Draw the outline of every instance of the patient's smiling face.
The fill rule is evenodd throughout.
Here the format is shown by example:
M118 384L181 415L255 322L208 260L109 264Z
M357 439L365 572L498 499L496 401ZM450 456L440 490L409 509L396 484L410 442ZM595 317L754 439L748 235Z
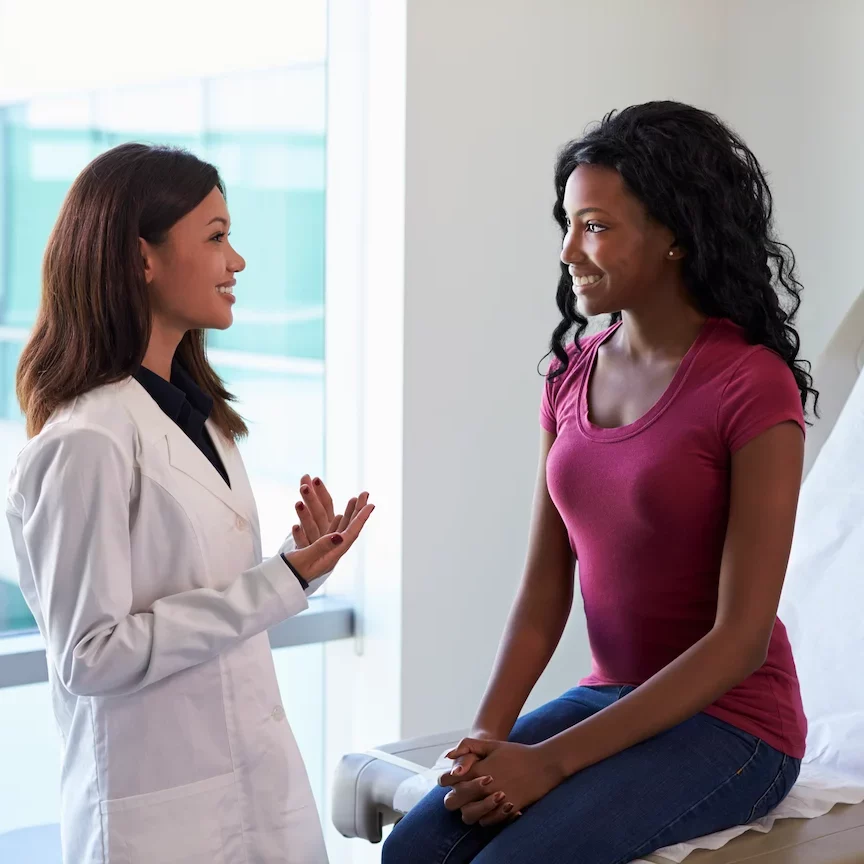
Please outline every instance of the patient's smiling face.
M580 312L588 317L642 307L651 300L651 288L672 280L679 281L678 268L669 266L681 256L671 231L651 218L642 204L626 187L620 174L612 168L590 165L581 165L572 172L565 186L563 205L567 229L562 246L561 259L568 267Z

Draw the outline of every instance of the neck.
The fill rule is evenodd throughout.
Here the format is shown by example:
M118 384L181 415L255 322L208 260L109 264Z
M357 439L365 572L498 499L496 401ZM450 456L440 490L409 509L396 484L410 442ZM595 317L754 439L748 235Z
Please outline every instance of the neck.
M685 296L672 296L664 302L662 297L652 298L652 303L642 308L622 311L622 325L619 330L621 347L630 358L637 361L659 359L669 357L680 358L687 352L704 324L706 316L694 308Z
M158 325L154 320L148 347L141 365L166 380L170 380L172 362L178 346L184 334Z

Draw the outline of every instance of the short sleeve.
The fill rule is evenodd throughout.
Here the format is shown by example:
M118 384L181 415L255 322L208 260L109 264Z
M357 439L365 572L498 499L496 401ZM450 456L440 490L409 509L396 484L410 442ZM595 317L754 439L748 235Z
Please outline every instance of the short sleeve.
M557 434L557 423L555 409L555 394L554 379L550 380L547 374L544 385L540 411L540 425L547 431L553 434Z
M750 351L732 371L724 390L718 408L718 430L729 451L734 453L769 428L784 422L794 422L806 433L801 396L792 371L779 355L767 348L760 346Z

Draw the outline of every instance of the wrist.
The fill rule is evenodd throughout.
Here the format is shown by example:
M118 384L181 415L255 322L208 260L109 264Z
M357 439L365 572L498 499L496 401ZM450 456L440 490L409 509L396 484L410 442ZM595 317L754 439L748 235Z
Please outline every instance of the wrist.
M283 561L294 575L303 590L307 590L309 586L309 582L305 577L301 575L294 565L290 562L285 552L280 552L280 555Z
M564 732L532 746L542 771L557 785L581 770L576 757L575 748L564 737Z
M509 732L503 730L501 726L496 727L491 724L475 724L472 726L468 737L482 740L505 741L508 739Z

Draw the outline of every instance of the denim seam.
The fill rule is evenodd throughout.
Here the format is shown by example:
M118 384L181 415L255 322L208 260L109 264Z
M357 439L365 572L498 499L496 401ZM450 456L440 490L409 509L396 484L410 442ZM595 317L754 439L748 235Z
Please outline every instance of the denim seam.
M758 754L762 743L761 739L757 739L752 753L745 763L733 774L713 789L701 799L692 805L688 809L671 820L647 840L643 842L622 858L613 864L624 864L643 854L641 850L652 844L652 842L675 824L683 819L699 806L727 786L737 777L754 761Z
M789 759L788 755L784 754L782 759L780 768L777 773L774 779L765 792L754 805L745 824L749 824L753 819L754 815L765 799L776 787L779 781L784 775L787 764Z
M474 829L472 826L456 840L450 848L442 860L441 864L446 864L457 847L467 837L471 834Z

